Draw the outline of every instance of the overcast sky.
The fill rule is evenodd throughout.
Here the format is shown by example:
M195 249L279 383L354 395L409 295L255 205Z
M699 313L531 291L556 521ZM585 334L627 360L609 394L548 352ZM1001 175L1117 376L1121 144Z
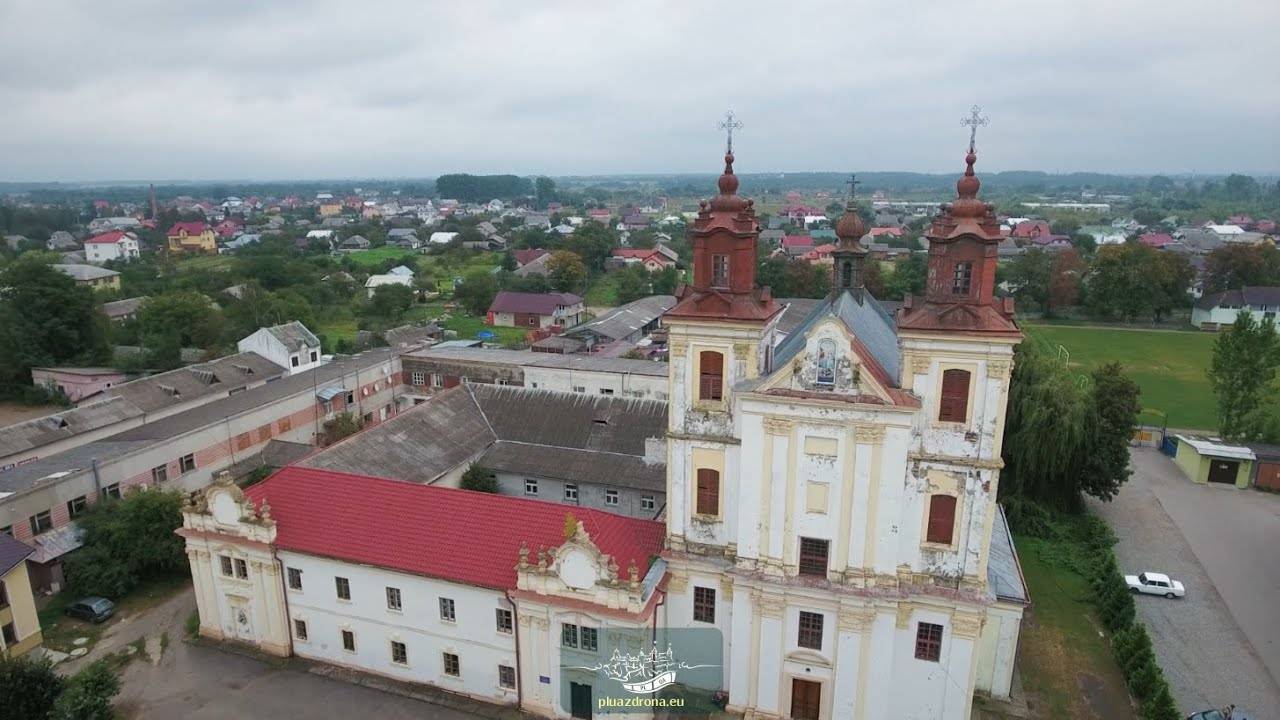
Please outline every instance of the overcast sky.
M128 180L420 177L449 172L548 174L715 172L724 146L717 120L732 106L743 123L736 142L739 172L822 170L954 171L961 167L968 133L959 122L973 103L981 104L992 123L979 131L980 169L1128 172L1275 172L1280 170L1280 3L1273 0L1104 0L981 2L643 2L638 0L581 2L182 0L1 0L0 5L0 180Z

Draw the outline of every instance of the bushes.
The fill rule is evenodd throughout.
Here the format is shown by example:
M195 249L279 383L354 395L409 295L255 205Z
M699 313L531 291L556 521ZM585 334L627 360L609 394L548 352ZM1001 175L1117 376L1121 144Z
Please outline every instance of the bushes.
M499 492L499 486L494 472L473 462L461 477L460 487L464 489L495 494Z
M83 533L83 547L66 559L65 568L68 584L78 594L118 598L128 593L144 580L184 571L188 566L183 540L173 533L182 523L182 496L175 492L150 490L131 492L120 500L95 502L78 520Z
M109 720L115 716L110 701L120 690L119 680L103 659L93 663L71 677L64 679L55 672L49 660L25 658L0 659L0 718L21 718L25 720Z

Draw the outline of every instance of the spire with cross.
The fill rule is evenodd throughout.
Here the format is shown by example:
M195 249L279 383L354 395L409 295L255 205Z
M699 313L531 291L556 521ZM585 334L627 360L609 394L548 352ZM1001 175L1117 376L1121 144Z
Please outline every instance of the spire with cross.
M990 122L989 117L981 115L981 107L975 104L971 109L971 115L962 119L962 125L970 127L971 132L970 136L969 153L975 153L976 131L979 126L986 126Z
M856 173L850 175L849 179L845 182L849 187L848 205L853 206L856 202L856 187L863 182L856 179Z
M731 109L726 112L725 119L719 123L719 128L726 131L727 137L726 154L732 154L733 133L735 129L739 129L743 127L742 123L736 120L734 112Z

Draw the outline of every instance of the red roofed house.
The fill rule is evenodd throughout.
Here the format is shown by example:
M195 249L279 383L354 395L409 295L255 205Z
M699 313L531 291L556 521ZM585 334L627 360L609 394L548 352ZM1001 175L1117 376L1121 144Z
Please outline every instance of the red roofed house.
M244 492L225 474L184 509L182 528L196 592L201 636L242 642L270 655L302 657L408 682L428 684L493 703L520 707L541 715L561 715L561 667L581 664L577 653L605 651L606 633L623 632L647 639L657 621L666 580L665 562L655 559L663 549L664 524L598 511L485 493L297 467L287 467Z
M128 260L138 258L140 254L138 237L132 233L123 231L113 231L90 237L84 241L84 246L86 261L95 264L100 264L111 260L122 259Z
M781 244L782 249L790 256L801 256L808 252L814 248L814 242L812 236L802 235L787 235L782 239Z
M517 268L525 266L543 256L550 254L549 251L541 248L534 248L532 249L522 249L513 251L513 256L515 260Z
M241 229L241 225L232 219L228 219L223 221L214 227L214 231L219 237L226 238L234 237Z
M1021 239L1032 239L1044 235L1051 235L1052 231L1049 222L1042 220L1025 220L1018 223L1013 229L1012 236Z
M872 238L878 238L883 236L894 237L901 237L903 234L903 229L900 227L873 227L868 231L868 235Z
M828 244L830 243L817 246L802 256L802 258L812 264L833 264L832 252L838 247L834 244Z
M612 257L623 260L626 264L640 263L649 271L658 271L675 264L678 255L672 250L663 245L659 245L652 249L629 248L615 248L612 252Z
M497 294L488 311L486 321L488 325L529 328L540 328L554 325L568 327L578 324L584 309L582 297L569 293L534 293L502 291Z
M1154 248L1162 248L1175 242L1174 238L1169 233L1145 233L1139 237L1138 242L1146 246Z
M214 231L207 223L198 221L192 222L177 222L167 231L168 250L172 253L200 253L217 254L216 237Z

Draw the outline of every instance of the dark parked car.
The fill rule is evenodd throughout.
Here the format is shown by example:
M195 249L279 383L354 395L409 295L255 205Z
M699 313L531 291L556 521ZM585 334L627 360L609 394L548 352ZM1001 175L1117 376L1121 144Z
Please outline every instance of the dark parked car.
M113 615L115 607L113 602L107 599L99 597L89 597L77 601L67 606L65 611L68 616L95 623L101 623Z

